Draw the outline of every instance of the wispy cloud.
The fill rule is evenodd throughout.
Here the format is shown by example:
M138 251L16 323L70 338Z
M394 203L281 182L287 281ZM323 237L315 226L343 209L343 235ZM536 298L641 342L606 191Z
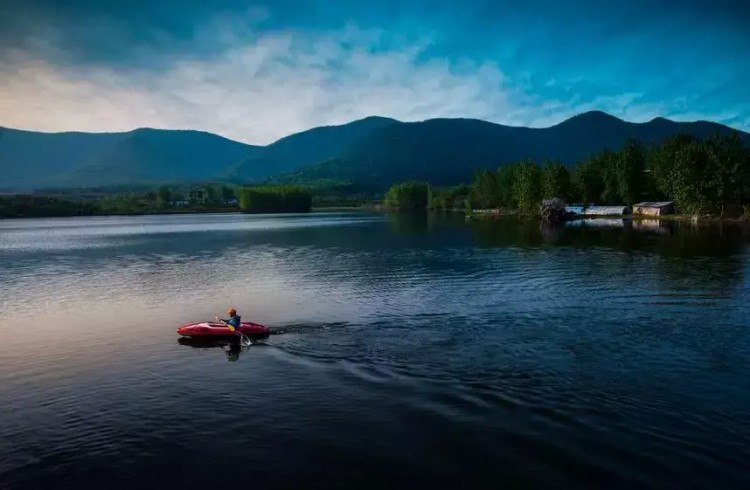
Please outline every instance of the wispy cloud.
M280 32L248 36L230 34L238 23L218 24L213 21L212 26L227 45L219 55L205 59L174 59L162 70L82 65L67 69L42 60L24 59L23 53L17 53L12 71L6 71L0 86L0 110L2 124L42 130L126 130L141 126L202 129L243 141L265 143L292 132L318 125L341 123L375 114L407 120L419 120L434 117L461 117L494 118L499 114L508 114L511 122L524 122L518 116L523 94L516 93L495 64L441 59L419 60L428 43L413 43L385 51L372 49L383 33L350 27L328 33Z
M131 45L129 54L140 63L60 63L66 54L57 42L61 34L51 27L37 32L31 44L6 53L0 62L0 125L40 130L122 131L140 127L201 129L250 143L266 143L294 132L321 125L337 124L372 115L381 115L409 121L440 117L468 117L515 125L548 126L585 110L600 109L630 120L645 121L662 114L680 119L706 118L707 113L684 107L669 99L655 101L641 90L624 90L599 94L583 93L586 76L561 74L532 84L527 72L508 70L490 57L436 56L429 34L418 39L395 39L395 34L377 29L362 29L353 24L336 30L255 29L271 15L266 9L255 8L240 16L233 14L206 19L190 40L195 46L212 45L210 52L168 49L169 44L185 43L164 33L151 33L147 38L158 43ZM116 23L106 21L81 26L91 40L119 30ZM747 125L746 114L724 110L716 115Z

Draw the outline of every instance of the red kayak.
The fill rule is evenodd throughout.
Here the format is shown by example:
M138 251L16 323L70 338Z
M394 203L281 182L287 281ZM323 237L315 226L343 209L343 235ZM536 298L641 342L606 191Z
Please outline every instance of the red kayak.
M237 337L237 333L232 331L228 326L220 322L201 322L197 323L187 324L177 328L177 333L185 337L196 339L213 339ZM251 322L241 322L240 327L235 330L252 339L264 338L270 335L270 330L266 326Z

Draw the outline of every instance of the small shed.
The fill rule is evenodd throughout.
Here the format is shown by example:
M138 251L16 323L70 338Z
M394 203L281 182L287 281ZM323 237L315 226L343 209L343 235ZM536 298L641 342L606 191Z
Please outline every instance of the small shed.
M670 214L674 214L675 212L674 202L668 201L670 202L644 202L634 205L633 214L637 215L658 216Z
M628 206L588 206L584 211L583 216L620 216L630 214L631 210Z

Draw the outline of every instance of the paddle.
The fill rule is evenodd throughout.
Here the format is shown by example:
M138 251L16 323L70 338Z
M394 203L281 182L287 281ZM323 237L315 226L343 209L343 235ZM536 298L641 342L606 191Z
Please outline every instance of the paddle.
M222 319L217 316L219 315L214 315L214 320L218 321L231 328L234 332L240 336L240 344L246 347L252 345L252 340L241 332L239 331L239 327L235 327Z

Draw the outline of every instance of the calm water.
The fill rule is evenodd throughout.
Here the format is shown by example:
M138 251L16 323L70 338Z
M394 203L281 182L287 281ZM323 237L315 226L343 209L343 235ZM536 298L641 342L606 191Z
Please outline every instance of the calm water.
M0 488L133 488L135 483L162 488L216 488L223 484L250 488L487 487L573 485L624 487L748 487L750 454L750 250L747 232L731 227L705 229L668 227L655 222L630 226L618 221L575 224L555 230L524 222L466 223L460 218L350 214L320 214L305 216L214 215L0 221ZM272 326L279 334L241 351L224 346L198 347L178 343L175 327L222 312L236 305L245 318Z

